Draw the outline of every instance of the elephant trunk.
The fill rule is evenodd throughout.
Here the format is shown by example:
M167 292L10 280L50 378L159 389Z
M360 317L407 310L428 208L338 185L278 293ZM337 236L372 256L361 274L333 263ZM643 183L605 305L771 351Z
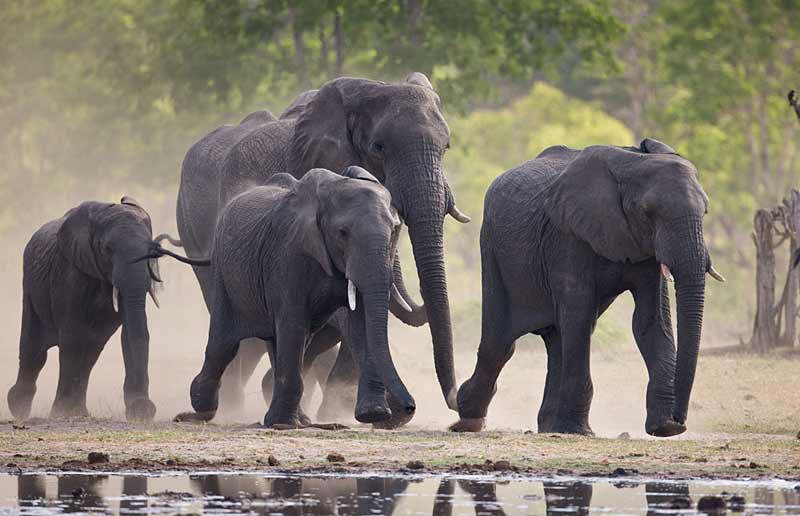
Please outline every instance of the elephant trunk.
M399 254L395 252L393 268L393 291L390 300L390 311L405 324L415 327L423 326L427 321L427 314L424 305L418 305L408 292L404 280L400 261Z
M674 275L676 283L677 330L678 341L675 377L675 402L673 410L673 418L677 423L685 424L696 370L699 351L703 318L705 291L705 277L708 261L708 254L703 240L702 218L691 216L673 222L665 243L668 250L666 262L661 260L662 264L666 264Z
M150 288L150 280L146 262L126 266L118 276L119 269L115 270L117 277L115 284L119 291L119 306L122 323L122 332L121 336L125 374L123 388L127 419L152 419L155 414L155 407L149 399L149 377L148 373L149 355L149 335L146 310L146 297Z
M407 224L419 277L421 294L424 302L433 343L435 369L440 386L449 408L457 410L452 331L444 259L443 238L443 220L450 207L449 189L446 184L441 165L441 154L434 145L426 142L401 160L402 169L389 177L403 177L408 179L403 185L387 184Z

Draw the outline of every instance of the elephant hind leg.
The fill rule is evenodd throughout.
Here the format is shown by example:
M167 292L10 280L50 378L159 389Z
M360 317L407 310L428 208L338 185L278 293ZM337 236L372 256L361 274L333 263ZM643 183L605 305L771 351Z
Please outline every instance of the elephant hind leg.
M59 339L59 376L55 400L51 409L51 417L89 416L86 404L89 378L106 342L90 338L88 331L79 331L71 335L62 335Z
M537 419L539 433L545 433L554 432L560 400L561 381L562 371L562 360L561 339L558 329L554 328L542 335L547 351L547 373L544 393L542 402Z
M456 431L477 431L481 429L491 401L496 391L496 381L504 366L514 353L515 345L513 322L510 316L511 308L508 294L495 258L489 246L483 240L481 244L482 256L482 324L481 337L475 369L471 377L459 387L457 398L460 420L449 429Z
M220 391L220 410L229 415L238 415L244 410L245 387L266 351L265 341L257 338L242 339L238 346L238 352L223 373Z
M47 351L55 342L55 336L49 335L36 315L29 300L25 300L23 304L22 325L19 355L19 368L16 382L8 392L7 399L11 413L17 419L25 420L29 417L33 399L36 392L36 381L47 360Z

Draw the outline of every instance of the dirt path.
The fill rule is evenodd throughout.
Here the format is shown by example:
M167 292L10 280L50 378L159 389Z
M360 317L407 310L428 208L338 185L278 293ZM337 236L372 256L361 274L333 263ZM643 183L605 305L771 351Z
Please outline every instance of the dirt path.
M40 470L157 471L253 471L258 470L359 472L380 470L387 471L474 472L500 471L542 475L652 476L669 478L700 477L738 478L782 478L800 480L800 440L792 437L755 434L731 435L714 434L665 440L647 439L608 439L512 432L486 432L478 434L458 434L428 431L315 430L275 431L239 426L175 424L171 423L137 424L100 420L82 419L64 422L36 421L20 426L7 422L0 424L0 469L9 472ZM108 462L88 463L89 452L100 452L108 455Z

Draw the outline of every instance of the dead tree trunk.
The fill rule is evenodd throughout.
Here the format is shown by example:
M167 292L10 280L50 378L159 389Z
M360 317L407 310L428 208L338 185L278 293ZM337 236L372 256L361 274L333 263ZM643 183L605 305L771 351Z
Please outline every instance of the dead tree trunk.
M758 210L754 218L753 240L756 247L757 262L756 283L757 310L750 345L753 351L762 353L780 346L794 346L797 338L798 290L798 271L791 267L792 259L798 248L798 229L800 229L800 192L792 190L781 205L771 210L763 209ZM786 276L779 301L775 304L776 284L776 264L775 251L788 241L789 245Z
M756 287L757 307L750 347L757 352L763 352L771 348L776 341L778 332L776 327L773 307L775 298L775 262L773 236L773 220L772 213L765 209L760 209L755 213L753 239L756 249L757 264L756 277Z

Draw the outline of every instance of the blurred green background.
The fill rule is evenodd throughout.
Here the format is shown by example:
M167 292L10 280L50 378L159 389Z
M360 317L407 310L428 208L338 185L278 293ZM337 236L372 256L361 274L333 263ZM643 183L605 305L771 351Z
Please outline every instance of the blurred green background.
M181 161L190 144L220 124L237 122L250 111L266 108L278 114L295 95L342 74L398 81L412 71L426 72L441 95L453 138L445 165L461 209L474 218L467 226L448 222L448 265L457 333L477 333L480 308L478 236L484 191L497 174L533 157L548 145L633 144L646 135L665 141L696 164L711 203L705 232L718 269L729 277L727 286L710 285L705 334L710 345L731 345L748 339L754 310L754 251L750 236L754 208L775 205L800 177L800 125L786 102L786 91L800 88L800 1L776 0L689 1L477 0L278 1L264 0L6 0L0 4L0 236L4 245L3 276L18 281L22 245L37 227L83 199L113 199L132 192L153 214L156 232L175 231L173 212ZM629 311L624 316L604 318L595 339L601 347L629 340ZM7 298L19 300L19 288L15 282L6 289Z

